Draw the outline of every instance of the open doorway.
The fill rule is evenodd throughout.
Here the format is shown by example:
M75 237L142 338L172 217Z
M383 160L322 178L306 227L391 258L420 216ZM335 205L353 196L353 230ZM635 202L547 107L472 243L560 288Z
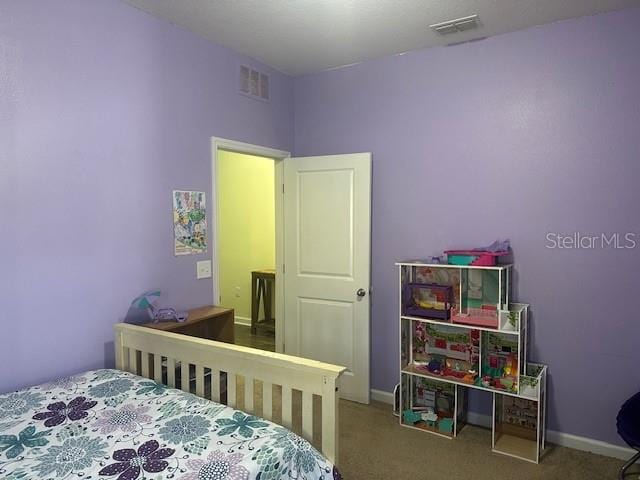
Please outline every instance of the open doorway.
M275 352L275 163L274 159L219 149L217 166L218 244L218 271L221 305L235 310L235 338L237 344Z
M282 217L282 167L281 162L289 153L243 143L213 138L213 184L215 239L215 261L214 303L235 310L235 338L236 344L272 351L283 351L282 292L281 285Z

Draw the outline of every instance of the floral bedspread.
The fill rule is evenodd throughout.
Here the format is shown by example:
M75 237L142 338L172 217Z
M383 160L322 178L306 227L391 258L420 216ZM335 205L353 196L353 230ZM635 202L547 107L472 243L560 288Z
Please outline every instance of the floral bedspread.
M125 372L114 370L97 370L12 393L0 395L0 478L7 480L28 479L112 479L116 480L155 479L195 480L294 479L331 480L341 478L335 467L306 441L290 431L271 422Z

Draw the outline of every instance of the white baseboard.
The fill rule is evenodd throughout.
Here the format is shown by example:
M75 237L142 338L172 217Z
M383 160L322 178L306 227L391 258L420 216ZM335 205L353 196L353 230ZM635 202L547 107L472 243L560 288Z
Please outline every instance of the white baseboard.
M566 433L551 430L547 430L547 438L548 442L561 446L624 460L628 460L637 452L630 448L584 437ZM492 422L492 418L490 415L480 414L473 412L468 412L467 419L470 424L477 425L486 428L491 428ZM393 405L394 393L371 389L371 399Z
M637 453L635 450L622 446L584 437L566 433L548 430L547 433L547 438L549 442L562 446L579 450L590 452L601 455L615 458L623 460L627 460Z
M235 324L246 326L250 326L251 324L251 319L249 318L236 315L235 314L234 320Z
M374 389L371 389L370 394L372 400L381 402L392 405L394 404L394 397L393 393Z

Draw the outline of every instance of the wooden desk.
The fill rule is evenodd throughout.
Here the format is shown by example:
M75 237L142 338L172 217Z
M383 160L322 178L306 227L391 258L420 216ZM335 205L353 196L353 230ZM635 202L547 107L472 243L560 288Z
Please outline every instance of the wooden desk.
M215 306L205 306L188 311L188 319L181 323L176 321L142 324L146 327L202 338L230 343L234 343L234 309Z
M256 335L258 327L265 328L269 331L275 332L275 321L272 310L272 299L275 283L275 270L270 269L258 270L250 272L252 276L251 311L251 333ZM259 314L261 299L263 303L264 319L259 319Z

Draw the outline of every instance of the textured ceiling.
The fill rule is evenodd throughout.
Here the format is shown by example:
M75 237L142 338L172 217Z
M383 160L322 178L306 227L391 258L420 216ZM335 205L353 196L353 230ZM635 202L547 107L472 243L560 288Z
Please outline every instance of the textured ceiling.
M382 56L416 49L466 41L560 20L640 5L640 0L184 0L124 0L129 4L179 25L200 35L267 64L287 74L298 75L354 63ZM479 14L481 24L479 29L443 36L429 30L428 25L472 14Z

